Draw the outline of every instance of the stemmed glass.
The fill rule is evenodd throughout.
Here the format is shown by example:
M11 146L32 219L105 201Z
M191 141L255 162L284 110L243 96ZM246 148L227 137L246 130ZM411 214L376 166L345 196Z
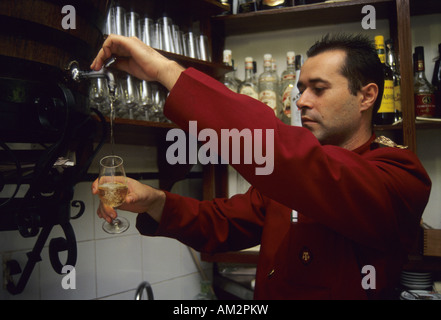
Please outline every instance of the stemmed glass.
M100 161L100 168L98 188L99 190L99 197L103 203L114 208L118 207L123 203L128 192L127 180L123 164L123 160L120 156L111 155L102 158ZM110 224L105 220L102 226L104 231L111 234L117 234L126 231L129 227L129 221L122 217L116 217Z
M89 99L91 107L95 107L106 116L109 116L110 112L109 101L109 94L107 80L104 78L90 78L89 95Z

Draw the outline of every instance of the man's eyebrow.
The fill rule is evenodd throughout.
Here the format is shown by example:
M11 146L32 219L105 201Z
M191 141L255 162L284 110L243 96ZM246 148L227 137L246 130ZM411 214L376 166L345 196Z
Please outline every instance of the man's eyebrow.
M311 78L313 79L308 79L308 83L313 84L322 83L328 85L332 84L328 81L322 78ZM298 88L303 87L306 85L303 82L299 81L298 80L297 86Z
M314 84L319 83L323 83L329 85L330 85L330 82L322 78L312 78L314 79L309 79L309 82Z

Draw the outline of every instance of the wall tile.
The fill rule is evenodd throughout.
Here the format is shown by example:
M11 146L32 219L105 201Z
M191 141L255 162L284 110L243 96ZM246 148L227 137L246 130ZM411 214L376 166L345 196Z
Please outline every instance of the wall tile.
M77 262L75 266L75 280L68 283L75 286L75 289L64 289L62 286L62 281L64 277L69 276L66 274L57 274L53 269L50 262L48 248L45 249L42 255L43 260L41 263L40 273L41 291L41 299L46 300L79 300L92 299L96 298L96 278L95 247L95 243L91 241L77 243ZM60 253L60 262L65 263L67 257L67 253Z
M142 281L142 256L140 236L129 235L127 236L115 237L96 241L96 266L97 288L97 298L104 297L136 288Z

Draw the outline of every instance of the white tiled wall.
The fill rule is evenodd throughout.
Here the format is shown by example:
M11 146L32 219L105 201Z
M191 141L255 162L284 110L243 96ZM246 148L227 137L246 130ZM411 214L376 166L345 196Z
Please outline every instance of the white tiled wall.
M76 289L62 289L62 280L65 275L58 275L52 268L49 258L48 246L50 239L63 236L63 230L58 226L53 229L41 255L42 261L37 264L23 293L15 296L8 293L4 287L0 287L0 300L27 299L134 299L136 288L142 281L148 281L152 286L155 299L191 299L199 292L201 277L187 247L176 240L160 237L142 237L135 228L136 214L120 211L120 215L129 219L131 225L128 231L119 235L109 235L102 230L101 225L103 221L96 214L96 209L99 199L90 192L91 182L82 182L76 186L74 198L85 202L86 210L81 218L71 221L77 241L78 260L75 267ZM30 252L37 238L23 239L17 231L0 232L0 253L2 261L13 259L17 260L23 268L27 260L26 252ZM155 148L124 146L117 146L118 154L124 156L127 172L154 172L156 168L155 160L156 152ZM201 194L201 179L179 181L171 191L178 193L199 198ZM98 158L109 152L107 144L96 158L90 172L96 172ZM202 263L205 273L211 277L211 264ZM154 187L158 186L157 180L142 181ZM63 264L66 260L66 256L61 253L59 258ZM0 275L3 275L3 265L0 264ZM73 216L76 208L72 208Z

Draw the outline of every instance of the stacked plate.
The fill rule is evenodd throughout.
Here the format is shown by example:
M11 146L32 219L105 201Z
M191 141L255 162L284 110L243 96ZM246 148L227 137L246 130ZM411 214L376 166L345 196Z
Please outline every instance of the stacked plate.
M407 291L403 291L400 296L400 300L441 300L441 294L438 294L431 292L423 290L409 290Z
M401 276L401 284L406 288L414 290L418 290L431 289L433 285L432 274L429 272L425 273L415 272L402 271Z

